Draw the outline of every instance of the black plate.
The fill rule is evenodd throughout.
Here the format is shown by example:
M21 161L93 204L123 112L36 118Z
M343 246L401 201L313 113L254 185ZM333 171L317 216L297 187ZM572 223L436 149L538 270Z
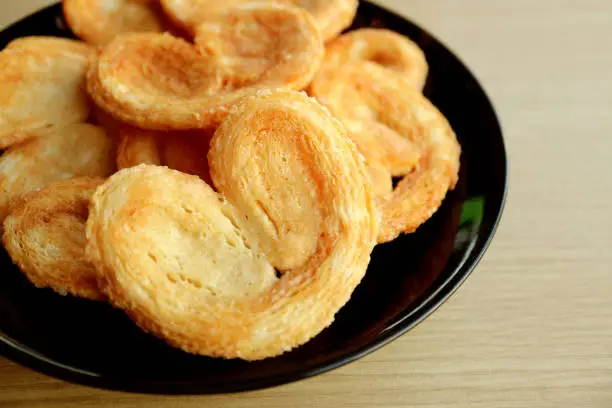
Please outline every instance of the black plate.
M455 130L463 149L459 183L455 191L451 192L438 212L414 234L404 236L376 248L367 274L347 305L339 312L333 325L302 347L279 357L251 363L194 356L173 348L141 331L121 312L105 304L57 295L51 291L34 288L11 262L4 250L0 251L0 352L14 361L61 379L97 387L148 393L217 393L256 389L286 383L325 372L357 359L394 340L427 317L464 281L482 256L491 239L502 212L507 186L506 158L500 127L494 111L484 91L466 67L443 45L424 30L396 15L370 3L362 1L353 28L368 26L386 27L408 36L423 47L430 65L430 76L424 92L447 117ZM29 35L72 36L62 19L60 5L55 5L38 12L13 25L0 34L0 49L14 38Z

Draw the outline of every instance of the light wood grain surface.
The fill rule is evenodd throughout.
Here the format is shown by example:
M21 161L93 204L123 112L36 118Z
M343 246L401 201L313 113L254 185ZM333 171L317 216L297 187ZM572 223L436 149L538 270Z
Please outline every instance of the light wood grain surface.
M359 361L322 376L278 388L238 395L205 397L158 397L109 392L64 383L0 359L0 407L9 407L195 407L465 407L572 407L612 408L612 216L612 2L601 0L380 0L383 4L420 23L457 52L483 83L498 109L504 128L510 163L510 194L501 227L487 255L461 290L428 320L396 342ZM0 27L50 2L46 0L0 1Z

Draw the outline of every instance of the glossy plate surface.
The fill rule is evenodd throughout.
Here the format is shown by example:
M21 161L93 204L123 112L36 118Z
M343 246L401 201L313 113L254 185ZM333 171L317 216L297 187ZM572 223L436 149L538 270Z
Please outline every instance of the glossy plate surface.
M506 157L500 126L489 100L477 81L462 63L442 44L422 29L400 17L375 5L362 1L353 28L368 26L386 27L405 35L417 42L425 51L431 70L424 94L446 115L456 132L463 149L459 185L448 196L440 210L414 234L403 236L390 243L376 247L366 276L346 306L339 312L333 325L305 345L280 357L252 363L194 356L168 346L137 328L123 313L106 304L57 295L51 291L34 288L11 262L4 250L0 248L0 353L21 364L62 379L97 387L149 393L215 393L248 390L282 384L325 372L359 358L400 336L433 312L468 276L488 246L501 215L507 187ZM60 5L54 5L22 20L0 33L0 49L14 38L30 35L72 36L62 18Z

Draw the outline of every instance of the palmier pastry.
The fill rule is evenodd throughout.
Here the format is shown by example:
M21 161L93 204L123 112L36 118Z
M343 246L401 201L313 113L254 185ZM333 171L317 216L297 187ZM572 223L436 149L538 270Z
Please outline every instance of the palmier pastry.
M410 81L398 75L389 75L386 69L369 62L340 65L332 76L330 69L324 78L317 76L311 87L311 93L327 106L337 117L346 122L363 121L360 131L367 132L372 124L385 127L385 132L394 132L397 137L404 137L417 148L420 153L419 165L399 182L391 195L381 198L380 207L382 214L382 223L378 238L380 243L392 240L402 232L413 232L435 212L442 202L448 190L454 188L458 177L460 148L453 131L445 117L417 90L413 87ZM351 99L344 99L336 96L351 95ZM379 134L376 125L373 130L374 135Z
M121 169L135 166L139 164L150 164L166 166L188 174L197 175L212 186L207 157L211 139L214 132L202 130L198 131L168 132L160 132L140 129L128 126L123 126L120 131L120 142L117 152L117 167Z
M92 178L73 178L52 183L37 191L30 192L20 198L4 221L3 243L13 261L35 286L42 287L49 287L61 294L70 294L81 297L96 300L104 299L103 294L99 291L97 283L97 273L93 265L84 259L85 245L85 222L87 218L89 201L96 188L102 183L104 179Z
M419 159L419 153L408 139L400 136L383 122L379 121L369 109L353 109L352 99L359 99L360 78L356 75L351 79L355 81L354 87L336 86L331 82L336 81L338 67L347 63L356 63L366 61L379 65L392 75L399 74L421 91L427 76L428 66L422 50L410 40L394 32L384 29L365 28L349 32L339 37L327 45L324 61L321 70L317 73L310 90L311 94L325 104L336 116L341 117L350 135L366 159L370 173L376 178L381 179L373 173L381 174L386 166L393 176L402 176L413 170ZM388 188L382 187L375 190L383 192Z
M279 88L301 89L309 83L318 68L323 55L323 47L312 19L307 12L292 6L249 4L242 7L234 8L214 22L200 27L196 47L179 38L160 34L136 34L120 37L105 48L98 61L88 73L87 90L96 104L120 120L141 128L157 130L183 130L214 127L222 121L230 107L259 88Z
M214 134L209 155L212 176L219 194L199 178L158 166L143 165L119 171L97 190L93 197L86 229L88 239L87 254L102 274L101 284L111 303L124 310L143 329L186 351L211 356L255 360L278 355L306 342L330 324L335 314L348 300L365 273L377 234L377 217L361 158L337 121L314 100L294 91L263 92L243 101ZM277 279L275 268L283 273Z
M312 15L324 41L330 40L338 35L341 31L350 26L355 16L357 8L357 0L260 0L255 3L271 3L293 5L303 8ZM252 2L252 0L227 0L223 1L213 0L162 0L161 4L165 11L175 23L188 31L195 33L197 27L204 22L214 19L216 15L224 12L232 7Z
M107 177L115 170L115 156L112 142L99 127L88 124L74 124L61 128L52 130L43 136L14 146L0 155L0 221L4 219L7 214L11 201L30 191L38 189L54 181L80 176L99 177Z
M51 128L84 121L90 112L84 87L86 70L94 52L93 48L72 40L43 37L31 37L17 40L8 45L0 54L0 150L32 137L39 136Z
M326 46L325 58L322 69L332 69L347 62L370 61L401 75L418 90L423 90L428 72L428 65L424 53L418 45L406 37L387 29L373 28L364 28L351 31L337 38Z
M266 84L270 86L281 86L298 90L307 86L318 68L323 54L323 47L311 17L304 10L291 6L275 4L247 4L234 7L209 19L198 27L194 41L200 51L210 57L223 74L223 80L234 89L257 84Z
M368 75L367 71L351 70L351 77L345 78L337 73L342 72L339 65L332 69L323 69L317 73L309 89L310 94L328 107L333 114L343 122L350 138L354 141L366 160L366 164L373 181L376 192L381 195L391 191L391 180L381 184L381 180L387 178L386 173L390 176L401 176L413 171L420 158L420 152L410 140L400 135L388 126L385 122L380 120L378 113L373 111L367 104L359 102L363 99L363 93L361 89L363 80L362 75ZM393 94L387 96L392 99Z
M117 35L134 32L161 32L165 31L164 15L159 4L159 0L63 0L63 12L68 25L74 34L86 42L94 44L106 44L114 39Z

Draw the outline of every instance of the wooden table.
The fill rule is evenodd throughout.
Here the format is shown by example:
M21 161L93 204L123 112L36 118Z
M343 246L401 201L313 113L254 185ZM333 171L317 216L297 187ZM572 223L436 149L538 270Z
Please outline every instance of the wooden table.
M238 395L205 397L161 397L109 392L64 383L0 359L0 407L174 407L404 407L572 407L612 408L612 220L609 213L612 206L612 3L600 0L387 0L382 3L422 24L455 50L476 73L492 97L502 119L510 161L510 193L503 221L490 250L475 272L457 294L428 320L394 343L357 362L316 378L273 389ZM0 27L46 4L49 0L4 1L0 5Z

